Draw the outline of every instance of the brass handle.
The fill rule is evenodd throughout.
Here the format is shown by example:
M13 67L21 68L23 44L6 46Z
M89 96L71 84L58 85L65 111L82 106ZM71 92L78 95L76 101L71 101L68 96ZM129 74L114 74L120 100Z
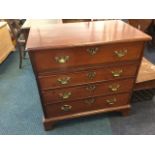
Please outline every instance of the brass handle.
M107 99L106 102L111 105L115 104L117 100L116 98L111 98L113 99Z
M90 105L94 103L95 103L95 99L93 98L89 98L91 99L87 99L86 98L85 103Z
M123 72L123 70L120 70L116 71L111 71L111 72L114 78L115 77L120 77Z
M119 91L117 90L121 87L120 86L119 84L112 84L114 85L109 85L109 89L114 92Z
M87 49L88 53L92 56L96 54L98 50L98 47L93 47L95 48L89 48Z
M91 91L95 90L96 88L96 86L94 85L88 85L86 88L86 90Z
M57 80L60 84L64 85L68 84L68 83L70 79L70 77L64 77L62 78L58 78Z
M92 71L88 73L87 76L89 80L91 80L95 78L96 74L97 73Z
M72 106L70 105L63 105L61 108L62 111L68 111L72 109Z
M125 56L127 54L127 50L121 50L113 52L117 55L117 57L121 58Z
M64 98L64 100L69 98L71 96L71 92L63 92L65 93L60 93L59 95L63 100Z
M69 60L69 56L62 56L58 57L59 56L55 57L56 62L61 63L59 64L64 64L65 63Z

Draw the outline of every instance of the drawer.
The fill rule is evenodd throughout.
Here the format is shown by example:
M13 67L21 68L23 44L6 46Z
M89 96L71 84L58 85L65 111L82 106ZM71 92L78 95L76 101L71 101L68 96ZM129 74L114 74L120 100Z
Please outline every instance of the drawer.
M137 64L122 64L120 65L116 65L114 66L101 68L97 69L93 69L85 71L68 73L63 73L65 74L60 73L55 75L41 76L38 77L40 86L42 90L45 90L59 88L71 86L80 85L88 83L99 82L103 81L119 79L121 78L134 77L136 73L137 68Z
M58 102L62 102L74 100L80 99L92 96L101 96L110 94L126 92L130 92L133 86L134 80L135 79L126 79L122 80L118 80L106 82L89 84L84 85L80 86L66 88L58 89L47 91L43 91L42 93L43 99L45 104L49 104Z
M125 93L123 94L115 95L100 97L89 98L77 101L71 102L61 103L57 103L45 106L46 117L52 117L63 116L77 113L90 111L104 109L109 109L115 107L123 106L128 104L130 95Z
M32 53L35 66L37 71L40 72L45 72L49 71L53 69L58 70L56 69L63 70L67 70L71 67L81 67L93 65L97 65L109 63L126 61L131 60L136 60L140 58L140 55L142 51L143 43L139 42L136 42L132 43L125 43L109 45L99 46L84 47L80 47L64 49L57 49L40 51L36 51Z

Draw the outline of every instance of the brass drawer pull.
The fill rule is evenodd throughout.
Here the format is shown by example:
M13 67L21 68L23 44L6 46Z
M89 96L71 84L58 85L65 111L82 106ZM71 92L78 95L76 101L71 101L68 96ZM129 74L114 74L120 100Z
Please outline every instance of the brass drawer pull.
M120 50L118 51L114 51L114 53L115 53L117 57L121 58L125 56L127 54L127 50Z
M89 48L87 49L88 53L92 56L96 54L98 50L98 47L93 47L95 48Z
M58 57L59 56L55 57L56 62L60 63L58 64L63 64L67 62L69 60L69 56L62 56Z
M58 78L57 80L60 84L65 85L69 83L70 77L64 77L62 78Z
M72 106L70 105L63 105L61 108L61 110L66 112L71 110L72 108Z
M121 87L120 86L119 84L112 84L114 85L109 85L109 89L114 92L119 91L117 90Z
M116 71L111 71L111 72L114 78L115 77L120 77L123 72L123 70L120 70Z
M96 86L94 85L88 85L86 88L86 90L91 91L95 90L96 88Z
M97 73L92 71L88 73L87 76L89 80L93 80L95 78L96 74Z
M65 93L60 93L59 95L63 100L64 98L64 100L69 98L71 96L71 92L63 92Z
M115 98L111 98L113 99L107 99L106 102L110 105L112 105L116 103L117 99Z
M89 98L91 99L86 99L85 102L86 104L91 105L91 104L95 103L95 99L93 98Z

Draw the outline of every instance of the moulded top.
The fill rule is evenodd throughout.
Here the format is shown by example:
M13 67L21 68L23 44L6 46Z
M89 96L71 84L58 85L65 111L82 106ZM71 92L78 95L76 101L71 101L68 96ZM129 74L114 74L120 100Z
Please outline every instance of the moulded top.
M66 48L77 46L82 46L97 45L102 44L119 43L123 42L142 41L146 41L151 40L150 36L135 28L124 22L120 20L106 20L108 21L104 21L82 22L77 23L57 24L48 24L43 26L39 26L31 27L29 34L26 47L29 51L45 49Z

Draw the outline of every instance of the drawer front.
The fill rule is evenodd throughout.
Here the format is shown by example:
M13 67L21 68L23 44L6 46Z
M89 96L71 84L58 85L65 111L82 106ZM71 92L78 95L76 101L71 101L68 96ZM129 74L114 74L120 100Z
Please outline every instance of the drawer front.
M92 70L78 72L61 74L45 76L39 76L39 83L42 90L45 90L59 88L71 86L80 85L89 83L105 81L110 80L121 79L119 78L133 77L135 76L137 68L137 65L135 64L121 64L120 66L116 65L111 67L107 67L98 69L90 69Z
M72 100L81 99L92 96L100 96L117 93L126 92L130 92L133 86L134 79L126 79L124 80L118 80L106 82L100 83L96 83L90 84L74 87L65 88L61 89L57 89L49 91L46 91L42 92L43 99L45 104L49 104L59 102L71 101Z
M49 70L55 69L68 70L70 66L71 67L77 67L93 65L106 64L104 63L120 62L130 60L138 60L142 51L143 43L140 43L136 42L138 43L134 43L128 44L130 43L107 45L101 46L85 47L81 47L65 49L59 49L40 51L36 51L33 53L33 57L37 72L51 71Z
M88 98L83 100L71 102L61 103L57 103L45 106L45 110L47 115L47 117L52 117L63 116L78 113L82 112L91 111L95 110L108 108L109 109L113 107L117 107L119 106L126 105L128 104L130 95L128 94L121 94L117 95L113 95L109 96L101 97Z

